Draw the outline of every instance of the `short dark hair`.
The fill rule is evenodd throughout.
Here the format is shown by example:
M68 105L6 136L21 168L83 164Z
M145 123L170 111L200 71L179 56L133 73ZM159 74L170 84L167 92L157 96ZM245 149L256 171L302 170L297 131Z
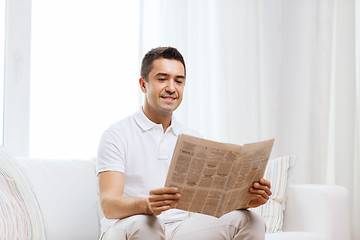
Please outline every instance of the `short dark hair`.
M177 60L181 62L183 64L185 76L186 76L186 70L185 63L183 57L179 51L175 48L171 47L158 47L152 49L147 53L145 55L142 61L141 68L141 77L147 81L148 80L148 76L151 71L153 67L153 64L152 64L154 60L162 58L172 60Z

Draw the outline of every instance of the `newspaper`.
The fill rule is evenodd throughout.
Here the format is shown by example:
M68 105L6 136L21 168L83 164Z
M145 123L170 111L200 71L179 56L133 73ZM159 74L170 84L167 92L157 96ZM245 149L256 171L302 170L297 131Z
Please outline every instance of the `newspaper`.
M174 186L178 187L182 197L179 202L171 206L174 208L211 215L217 217L234 210L247 208L251 199L251 195L249 189L253 183L263 177L265 170L273 145L274 139L243 145L244 146L216 142L182 134L178 138L169 170L165 186Z

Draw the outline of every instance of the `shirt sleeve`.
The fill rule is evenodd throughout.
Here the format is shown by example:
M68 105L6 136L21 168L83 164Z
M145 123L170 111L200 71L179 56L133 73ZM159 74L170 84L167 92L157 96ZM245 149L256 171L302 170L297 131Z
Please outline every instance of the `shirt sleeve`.
M103 134L100 141L97 158L96 165L96 170L97 174L107 171L116 171L120 172L125 173L125 150L124 152L125 147L121 138L116 136L112 130L106 130Z

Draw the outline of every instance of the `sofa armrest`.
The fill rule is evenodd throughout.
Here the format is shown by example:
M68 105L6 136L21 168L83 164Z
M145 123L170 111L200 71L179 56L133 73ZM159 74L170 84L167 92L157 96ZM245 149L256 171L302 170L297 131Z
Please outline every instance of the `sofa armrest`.
M298 185L289 185L288 190L286 204L286 208L284 214L284 222L283 231L301 231L318 233L326 237L330 240L340 239L345 240L350 240L350 218L348 192L344 187L337 185L326 185L304 184Z

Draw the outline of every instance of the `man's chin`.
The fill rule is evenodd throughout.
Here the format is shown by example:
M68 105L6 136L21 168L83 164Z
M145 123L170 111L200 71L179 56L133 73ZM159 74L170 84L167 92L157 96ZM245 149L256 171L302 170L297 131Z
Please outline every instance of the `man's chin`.
M161 109L163 112L170 113L174 112L178 107L180 105L175 106L171 106L167 105L168 106L163 106Z

